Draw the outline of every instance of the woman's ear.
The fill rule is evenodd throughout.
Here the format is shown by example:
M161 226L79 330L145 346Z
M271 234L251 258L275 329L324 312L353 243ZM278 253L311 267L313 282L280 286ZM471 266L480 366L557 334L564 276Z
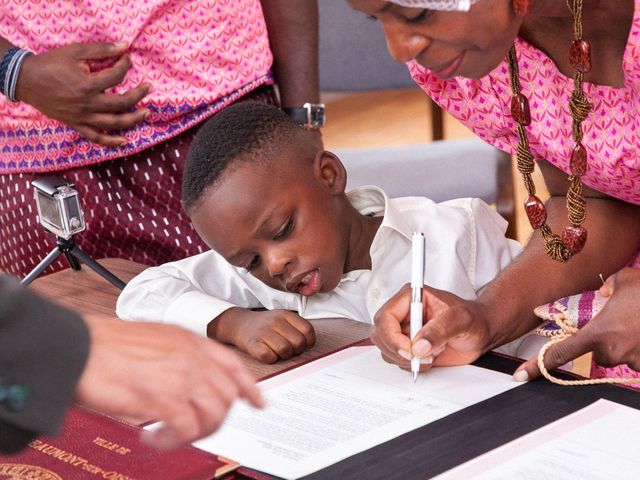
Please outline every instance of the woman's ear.
M324 187L328 189L333 194L341 194L345 192L347 179L347 174L343 164L335 154L325 150L321 150L315 155L313 168L314 174Z

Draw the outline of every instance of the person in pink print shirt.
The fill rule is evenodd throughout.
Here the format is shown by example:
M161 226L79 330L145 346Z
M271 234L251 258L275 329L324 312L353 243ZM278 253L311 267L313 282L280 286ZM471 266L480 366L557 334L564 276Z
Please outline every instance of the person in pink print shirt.
M488 143L518 156L519 170L528 174L534 162L543 174L551 197L544 205L536 200L532 184L528 185L527 212L535 231L524 252L487 287L476 301L465 301L449 293L425 288L424 301L427 320L413 343L402 331L409 308L410 289L403 289L377 313L373 340L387 358L407 368L410 351L423 358L435 356L435 364L464 363L534 328L539 322L533 314L534 307L583 291L600 289L609 298L602 311L575 336L550 348L545 357L545 366L554 368L593 350L592 376L640 377L640 255L640 110L640 1L549 0L347 0L352 7L376 19L384 30L390 54L398 61L407 62L415 81L438 103ZM515 378L522 381L540 374L533 358L517 369ZM598 274L609 277L603 287ZM568 208L567 193L571 183L571 196ZM587 112L581 111L586 102L591 106ZM573 112L568 106L573 97Z
M251 99L293 108L319 101L317 66L317 2L241 0L230 2L221 0L164 2L132 0L74 2L69 0L29 0L0 3L0 146L0 271L23 277L55 246L55 237L37 225L30 182L35 177L52 171L77 184L88 228L76 238L79 247L94 258L117 257L154 265L196 254L206 249L180 206L180 188L184 156L199 125L220 110L237 101ZM60 259L45 274L69 266ZM278 84L279 100L273 87Z

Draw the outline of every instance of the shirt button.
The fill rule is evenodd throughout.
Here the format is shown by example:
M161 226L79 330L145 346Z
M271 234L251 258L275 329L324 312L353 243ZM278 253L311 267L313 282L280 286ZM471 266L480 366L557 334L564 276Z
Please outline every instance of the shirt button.
M372 298L378 299L380 295L380 290L377 288L375 288L371 290L371 295L374 297Z

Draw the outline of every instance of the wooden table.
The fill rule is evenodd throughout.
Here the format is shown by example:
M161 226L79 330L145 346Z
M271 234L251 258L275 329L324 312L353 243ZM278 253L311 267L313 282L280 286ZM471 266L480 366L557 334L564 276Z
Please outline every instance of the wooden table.
M605 398L640 410L640 393L611 385L570 388L552 384L543 379L538 379L469 407L339 462L309 476L304 480L324 480L328 479L357 480L364 478L371 480L420 480L434 476L587 405L600 398ZM86 268L79 272L63 271L38 279L32 284L34 289L80 312L99 312L112 314L119 291L106 281ZM370 326L348 319L314 320L318 342L314 348L291 360L264 366L244 354L243 359L258 378L275 373L292 365L314 358L368 336ZM111 259L100 262L126 282L144 267L131 262ZM476 361L476 365L511 374L517 365L515 361L489 354Z
M65 270L41 277L35 280L30 287L47 297L59 302L76 311L84 314L99 313L115 316L115 305L120 291L114 286L84 265L80 271ZM243 352L236 350L252 373L258 378L271 375L294 365L314 359L327 353L341 348L369 336L371 328L368 324L345 319L323 319L311 321L316 331L316 343L313 348L292 359L269 365L258 362ZM122 259L105 259L98 262L124 281L127 282L147 267L146 266Z

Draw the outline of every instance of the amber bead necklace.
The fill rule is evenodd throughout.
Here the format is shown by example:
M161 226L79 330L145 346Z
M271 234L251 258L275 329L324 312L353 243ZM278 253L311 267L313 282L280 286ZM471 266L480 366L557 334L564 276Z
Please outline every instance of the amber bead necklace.
M582 123L592 108L583 91L583 76L591 70L590 44L582 38L582 0L575 0L567 3L573 15L573 34L574 38L569 51L569 60L575 70L574 87L569 104L572 120L572 134L575 145L570 156L570 172L567 199L568 216L570 224L565 227L561 236L554 234L546 222L547 218L546 207L536 195L535 186L531 176L535 165L528 141L525 127L531 124L531 118L528 100L521 92L515 46L512 46L507 57L512 95L511 106L511 115L516 122L519 141L517 149L517 167L523 178L528 193L524 205L529 222L534 230L540 230L543 237L547 254L554 260L565 262L582 250L587 238L587 232L583 225L586 213L586 206L581 179L587 168L587 153L582 143L583 136Z

